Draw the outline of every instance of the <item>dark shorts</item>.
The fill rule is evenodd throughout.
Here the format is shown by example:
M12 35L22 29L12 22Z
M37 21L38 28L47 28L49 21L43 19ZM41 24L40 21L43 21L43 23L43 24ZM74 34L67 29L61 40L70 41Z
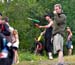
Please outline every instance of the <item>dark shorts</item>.
M66 44L67 49L70 49L72 44L72 41L67 41Z
M18 48L16 47L12 47L13 50L18 50Z

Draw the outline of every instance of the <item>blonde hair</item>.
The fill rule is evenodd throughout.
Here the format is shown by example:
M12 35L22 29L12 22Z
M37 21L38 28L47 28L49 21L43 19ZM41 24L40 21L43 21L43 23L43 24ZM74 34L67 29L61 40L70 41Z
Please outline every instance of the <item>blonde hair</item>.
M62 8L61 4L55 4L54 7L59 7L61 10Z
M14 35L18 34L17 30L14 29L13 32Z

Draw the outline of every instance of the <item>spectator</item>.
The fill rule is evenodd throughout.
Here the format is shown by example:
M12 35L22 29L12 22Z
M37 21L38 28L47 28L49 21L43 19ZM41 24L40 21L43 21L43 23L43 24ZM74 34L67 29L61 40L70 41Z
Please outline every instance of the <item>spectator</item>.
M11 39L12 47L12 49L14 53L13 62L15 63L19 63L19 58L18 54L19 42L19 38L18 33L16 29L9 30L11 31L11 37L12 41Z
M67 31L68 36L67 37L67 41L66 46L68 50L68 55L72 55L72 51L73 47L72 42L72 32L70 28L71 27L67 27L66 31Z
M54 23L53 36L53 46L55 55L57 52L58 54L58 65L64 65L63 51L63 43L64 39L63 41L64 34L66 23L66 17L62 10L62 6L59 4L55 4L54 7L54 13L53 11L54 15Z
M45 40L45 49L48 54L49 59L53 59L52 52L52 46L51 39L52 35L53 25L52 15L50 14L51 15L46 15L44 16L45 18L48 22L48 24L44 26L39 26L38 24L34 24L39 28L45 28L47 30L44 31L45 37L44 36Z

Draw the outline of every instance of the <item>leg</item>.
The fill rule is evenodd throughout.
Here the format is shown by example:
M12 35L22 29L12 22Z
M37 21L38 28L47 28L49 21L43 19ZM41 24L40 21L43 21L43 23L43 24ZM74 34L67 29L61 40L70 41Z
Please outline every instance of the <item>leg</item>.
M18 65L19 61L18 50L17 52L16 50L16 54L17 62L16 62Z
M59 38L59 42L60 48L58 51L58 63L62 65L63 65L64 61L63 52L63 38L60 34Z
M16 60L16 54L17 54L16 50L13 50L14 54L13 60L15 64L16 62L17 58Z
M72 41L69 41L68 45L69 43L68 50L68 55L71 55L72 53L73 46L72 45Z
M64 51L59 50L58 53L58 63L64 64L62 63L64 63L63 52Z
M16 61L19 61L18 52L16 48L13 49L14 55L13 59L14 63L19 63Z
M68 49L68 55L72 55L72 49Z
M64 60L63 57L63 38L60 34L56 34L54 37L53 41L54 49L54 53L58 53L58 62L59 64L57 65L63 65Z
M40 45L36 44L36 47L34 52L36 56L38 54L38 50L39 46Z
M52 48L51 37L48 37L46 41L46 47L49 58L50 59L52 60L53 59L52 52Z

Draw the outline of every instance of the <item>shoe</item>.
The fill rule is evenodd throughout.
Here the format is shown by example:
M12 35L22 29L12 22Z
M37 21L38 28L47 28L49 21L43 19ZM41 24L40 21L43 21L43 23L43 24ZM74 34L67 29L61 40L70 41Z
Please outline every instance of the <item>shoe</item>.
M54 59L53 58L52 53L50 51L48 54L50 60Z
M15 63L18 64L19 64L19 60Z
M48 59L53 60L53 57L51 56L48 57L50 58Z

